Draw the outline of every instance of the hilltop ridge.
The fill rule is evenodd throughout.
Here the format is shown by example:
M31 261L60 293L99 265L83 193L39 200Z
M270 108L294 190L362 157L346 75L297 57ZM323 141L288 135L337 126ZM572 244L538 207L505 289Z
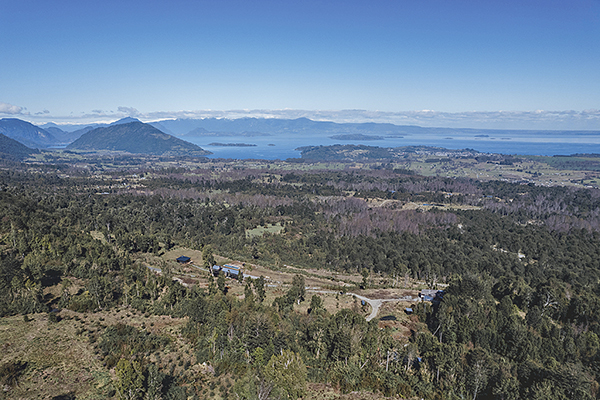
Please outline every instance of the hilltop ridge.
M133 153L141 153L159 155L174 155L205 156L211 153L196 145L162 132L153 126L137 121L94 129L84 134L66 147L70 150L98 150L121 151Z

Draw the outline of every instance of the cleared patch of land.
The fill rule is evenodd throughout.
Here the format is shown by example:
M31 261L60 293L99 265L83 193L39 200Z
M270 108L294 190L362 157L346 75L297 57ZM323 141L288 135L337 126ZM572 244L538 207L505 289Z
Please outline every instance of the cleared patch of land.
M268 224L265 226L259 226L253 229L249 230L246 231L246 237L250 238L252 237L261 236L265 234L276 234L281 232L284 228L281 224L277 224L271 225L272 224Z
M114 369L107 370L95 345L99 337L106 327L121 324L133 326L140 330L170 338L170 344L158 354L152 355L151 360L161 366L167 368L173 366L175 373L189 374L191 379L193 369L187 371L187 367L195 364L195 357L190 345L180 336L181 327L187 322L187 318L176 318L143 314L133 309L122 307L93 313L79 313L64 309L55 314L58 321L53 323L47 314L29 314L26 321L23 316L3 317L0 321L0 365L25 361L25 366L14 385L6 386L3 390L10 399L28 399L37 398L50 399L60 395L66 398L88 399L111 398L115 395L113 383L114 377Z
M77 321L65 318L55 323L49 321L46 314L29 315L27 323L22 316L7 317L0 319L0 345L3 365L20 361L28 363L16 385L4 388L8 397L14 399L49 398L59 395L77 395L77 398L99 398L107 396L111 389L112 377L102 366L87 338L82 332L95 332L97 328L88 321Z

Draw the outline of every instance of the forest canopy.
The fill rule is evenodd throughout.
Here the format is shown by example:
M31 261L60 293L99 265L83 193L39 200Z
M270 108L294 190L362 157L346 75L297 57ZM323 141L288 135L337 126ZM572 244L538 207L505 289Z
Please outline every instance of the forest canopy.
M600 191L592 188L549 187L463 178L426 177L391 167L354 170L300 167L293 163L256 167L230 162L199 162L192 168L139 165L95 173L69 166L10 167L0 170L0 316L46 313L60 319L61 309L84 315L125 308L148 315L187 319L181 336L193 354L190 364L212 369L211 377L232 376L233 382L221 392L244 399L299 398L306 394L307 383L330 383L342 393L364 390L398 398L481 399L597 398L600 386ZM172 345L172 338L121 322L96 331L88 337L107 369L114 369L116 381L103 395L125 398L180 398L208 396L212 378L199 379L181 365L181 375L157 362L161 349ZM434 302L416 302L409 336L400 339L355 309L327 310L319 294L305 292L308 269L364 275L363 285L381 287L399 277L422 287L443 288L443 297ZM292 266L299 272L291 283L281 286L272 301L265 301L266 280L240 277L240 295L231 294L224 276L203 275L211 283L205 288L175 279L167 264L156 265L157 275L141 259L162 254L177 246L202 253L209 269L215 256L263 265L275 271ZM7 371L27 370L17 362L0 365ZM56 288L60 294L48 300L48 288ZM299 304L311 303L306 312L300 312ZM77 283L79 291L68 289Z

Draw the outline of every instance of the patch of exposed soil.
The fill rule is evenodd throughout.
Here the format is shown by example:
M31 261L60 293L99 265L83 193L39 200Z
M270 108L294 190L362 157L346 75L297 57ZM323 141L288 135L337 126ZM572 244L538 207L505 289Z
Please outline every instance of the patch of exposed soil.
M418 297L418 291L414 290L406 289L365 289L352 292L368 298L376 300L379 299L397 299L407 297L407 296Z

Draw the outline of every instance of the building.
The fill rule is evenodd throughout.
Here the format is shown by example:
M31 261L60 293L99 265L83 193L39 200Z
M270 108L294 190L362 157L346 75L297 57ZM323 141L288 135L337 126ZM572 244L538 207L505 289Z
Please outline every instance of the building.
M422 301L437 302L441 301L442 300L444 291L443 290L431 289L422 289L419 295Z
M219 273L223 273L226 277L234 278L237 279L238 277L242 272L240 267L226 264L222 266L214 265L212 269L215 276L219 275Z
M182 264L185 264L191 261L191 258L186 256L181 256L177 258L176 261Z

